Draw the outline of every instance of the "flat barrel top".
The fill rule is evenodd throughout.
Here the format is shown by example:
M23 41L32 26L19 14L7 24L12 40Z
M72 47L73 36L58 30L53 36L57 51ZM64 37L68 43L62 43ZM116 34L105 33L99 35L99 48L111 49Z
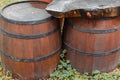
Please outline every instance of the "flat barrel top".
M88 10L103 9L115 7L120 7L120 0L56 0L54 1L51 3L50 3L46 9L51 11L62 12L67 12L73 10L80 9L84 10Z
M87 10L100 9L104 9L114 7L120 7L120 0L72 0L71 3L72 1L74 2L70 5L73 6L75 8L79 7L77 8Z
M59 18L62 17L79 17L90 18L94 19L92 18L114 18L120 16L120 0L55 0L49 4L46 8L47 11L54 16Z
M51 15L47 13L47 10L46 12L44 8L38 8L33 6L37 5L35 3L34 5L29 2L24 2L22 3L23 2L19 3L12 4L2 9L4 10L1 11L1 15L5 18L9 20L18 21L26 22L33 21L38 21L46 19L50 17L51 17Z

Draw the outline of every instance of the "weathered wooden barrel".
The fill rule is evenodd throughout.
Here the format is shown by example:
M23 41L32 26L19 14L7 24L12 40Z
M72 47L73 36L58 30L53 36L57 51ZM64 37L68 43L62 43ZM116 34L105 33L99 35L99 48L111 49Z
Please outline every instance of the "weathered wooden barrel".
M13 74L14 78L18 78L20 80L46 80L49 76L54 70L57 66L59 62L59 58L61 46L61 38L60 33L59 20L53 17L44 10L47 4L43 2L37 1L22 1L24 2L19 2L11 4L2 9L1 13L3 21L2 23L1 34L3 34L3 48L0 49L2 56L2 63L5 69L6 69L10 70Z
M120 54L120 17L114 17L116 16L108 17L100 17L96 14L99 12L93 12L93 15L92 12L87 12L87 10L81 19L80 17L72 18L67 18L65 24L64 29L65 27L64 34L64 38L63 43L64 41L64 46L68 51L66 56L70 61L72 66L80 72L82 73L87 72L91 73L94 70L99 70L102 72L107 72L111 71L116 68L117 64L118 65Z

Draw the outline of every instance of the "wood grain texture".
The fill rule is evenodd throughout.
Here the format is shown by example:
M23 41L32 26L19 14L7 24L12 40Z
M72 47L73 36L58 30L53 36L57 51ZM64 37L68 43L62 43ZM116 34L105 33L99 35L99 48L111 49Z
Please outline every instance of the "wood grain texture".
M29 0L32 1L41 1L49 3L53 1L51 0Z
M107 52L117 48L120 47L120 30L114 32L102 34L95 34L83 32L76 30L70 27L69 28L67 24L63 27L65 27L64 34L64 42L65 42L71 46L76 49L81 50L85 52L93 52L91 53L100 52ZM99 70L103 72L107 72L111 71L116 68L117 64L118 64L120 55L120 51L117 51L116 53L104 56L96 56L98 57L93 56L89 56L82 54L77 54L73 52L70 50L68 50L67 57L67 59L69 59L73 67L77 69L78 71L82 73L87 72L91 73L94 70ZM67 20L71 22L73 25L87 29L96 30L104 30L118 27L119 25L120 27L120 17L116 18L107 20L94 20L78 18L67 18Z
M0 33L0 50L2 47L2 45L3 41L2 43L3 39L3 34ZM0 16L0 20L1 24L0 22L0 28L2 28L3 24L2 26L2 21L3 21L1 17Z
M38 0L41 1L48 2L49 3L53 1L51 0Z

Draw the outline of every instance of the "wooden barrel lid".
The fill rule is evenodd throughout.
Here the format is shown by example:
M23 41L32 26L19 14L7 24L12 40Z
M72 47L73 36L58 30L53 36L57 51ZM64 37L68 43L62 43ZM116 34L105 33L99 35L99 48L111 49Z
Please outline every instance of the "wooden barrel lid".
M46 12L44 8L37 8L33 6L34 5L32 4L37 5L33 3L37 3L37 4L41 2L37 1L26 1L24 2L19 2L12 4L9 5L2 9L2 10L1 14L3 18L15 23L21 23L21 24L25 23L23 24L27 23L25 24L31 23L29 24L39 23L44 21L49 20L51 19L51 15ZM43 4L45 4L44 2Z
M120 7L120 0L69 0L71 1L67 0L54 0L53 2L48 5L47 10L49 10L59 12L66 12L77 9L89 10L104 9L114 7Z
M56 0L54 1L48 5L48 7L46 9L49 13L56 17L70 17L74 16L72 17L76 16L89 18L97 18L112 17L119 16L120 14L120 0L70 0L72 1L64 0Z

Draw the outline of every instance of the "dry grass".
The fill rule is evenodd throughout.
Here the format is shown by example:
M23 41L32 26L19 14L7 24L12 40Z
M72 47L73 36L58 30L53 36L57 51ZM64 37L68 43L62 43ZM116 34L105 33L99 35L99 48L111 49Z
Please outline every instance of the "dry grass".
M26 1L24 0L0 0L0 9L9 4L15 2L22 1Z

